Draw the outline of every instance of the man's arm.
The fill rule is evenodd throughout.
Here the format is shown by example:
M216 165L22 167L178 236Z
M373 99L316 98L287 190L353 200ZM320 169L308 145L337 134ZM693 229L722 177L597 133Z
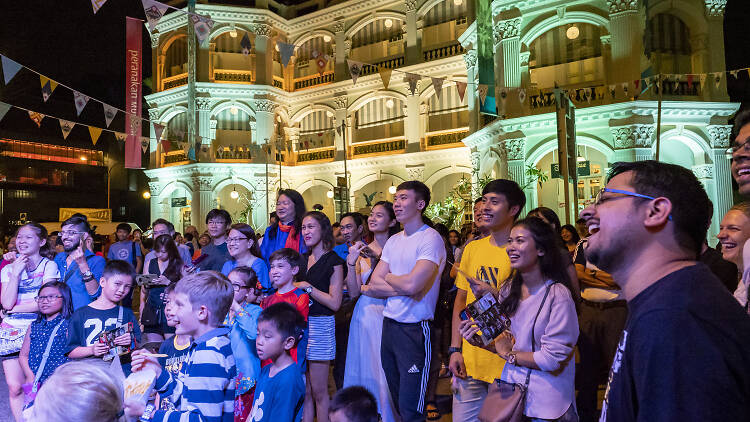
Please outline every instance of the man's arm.
M100 295L100 288L99 281L103 273L106 262L104 258L97 256L93 256L90 261L86 261L86 269L79 266L82 275L87 270L91 271L93 275L93 279L89 281L84 280L84 284L89 295L92 301Z
M137 256L136 259L136 273L139 274L141 273L143 266L143 259L141 256Z
M436 279L439 267L436 263L426 259L419 259L413 269L407 274L398 276L391 273L385 275L384 280L398 293L405 296L415 296L425 291L428 286Z
M362 294L377 298L384 298L398 296L399 294L385 279L386 276L390 274L389 265L386 261L380 260L370 276L370 282L367 284L362 286L361 289Z

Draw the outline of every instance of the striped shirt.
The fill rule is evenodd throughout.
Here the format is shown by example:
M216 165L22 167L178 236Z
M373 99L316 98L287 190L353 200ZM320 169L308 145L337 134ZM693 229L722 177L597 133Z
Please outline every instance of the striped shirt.
M156 382L156 389L162 397L168 397L178 410L159 410L154 413L152 421L163 422L233 422L235 377L236 369L227 327L219 327L208 332L196 339L190 346L189 356L175 379L168 371L162 371Z
M33 304L37 296L41 286L45 283L60 279L60 274L58 268L55 262L43 257L38 264L35 269L30 272L26 268L21 272L17 288L17 296L15 306ZM24 330L28 328L33 321L40 315L36 312L15 312L7 315L2 321L2 326L7 327L20 328ZM9 265L2 269L0 273L0 278L3 289L9 289L11 266Z

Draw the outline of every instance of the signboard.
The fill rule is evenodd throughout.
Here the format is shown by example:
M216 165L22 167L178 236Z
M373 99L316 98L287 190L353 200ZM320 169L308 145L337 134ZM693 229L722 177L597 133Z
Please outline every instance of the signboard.
M591 172L590 161L577 161L577 174L579 177L584 176L590 176ZM551 166L551 174L550 178L561 178L560 167L559 163L552 163Z
M126 122L125 161L124 168L141 168L141 128L142 98L142 37L143 21L135 18L126 17L126 68L124 73L126 90L125 94L126 102Z
M76 208L59 208L59 221L65 221L73 215L77 213L85 215L90 222L110 222L112 216L111 209Z
M176 198L172 198L171 201L171 207L176 208L183 207L187 206L187 198L185 197L178 197Z

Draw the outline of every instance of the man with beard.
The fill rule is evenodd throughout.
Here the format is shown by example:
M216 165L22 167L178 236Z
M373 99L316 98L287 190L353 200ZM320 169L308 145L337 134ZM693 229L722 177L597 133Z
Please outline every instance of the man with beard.
M629 315L612 364L600 421L625 421L648 420L662 421L692 420L709 421L750 420L750 319L707 267L696 261L707 232L712 205L703 187L692 172L679 166L651 161L640 161L631 163L616 163L612 166L606 187L600 191L594 204L586 208L591 214L589 225L590 235L585 249L586 257L593 264L611 274L628 302Z
M70 287L74 309L78 309L86 306L99 296L100 292L99 281L106 263L104 258L96 255L85 247L85 240L90 234L91 229L86 217L81 214L75 214L61 224L60 236L62 240L64 251L57 254L54 259L60 272L61 280Z
M750 141L750 114L750 110L744 110L735 115L734 125L730 137L730 147L727 152L731 154L731 172L734 179L737 182L740 194L746 197L750 197Z

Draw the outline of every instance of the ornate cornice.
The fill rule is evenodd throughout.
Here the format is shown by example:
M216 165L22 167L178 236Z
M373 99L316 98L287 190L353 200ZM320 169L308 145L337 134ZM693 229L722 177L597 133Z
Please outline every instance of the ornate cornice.
M511 139L507 139L503 141L503 146L507 160L525 160L525 148L526 138L513 138Z
M714 164L702 164L698 165L692 166L692 170L695 176L699 179L714 179Z
M213 176L207 175L196 175L192 177L193 186L198 190L203 191L211 191L213 187Z
M405 10L408 12L417 10L417 0L405 0L404 5L405 3Z
M199 97L200 98L196 98L196 105L197 109L203 111L207 111L211 110L212 106L212 102L211 99L207 98L203 98Z
M712 148L728 148L730 144L730 139L732 127L731 125L708 125L707 128L710 144Z
M341 95L333 98L334 106L335 109L339 110L343 109L345 110L348 106L348 97L345 95Z
M611 15L619 13L628 12L634 12L638 11L638 0L607 0L607 4L609 9L609 14Z
M332 27L332 32L337 33L344 32L345 30L345 22L342 20L341 20L334 22L334 23Z
M477 62L477 54L476 50L471 49L473 50L468 50L465 52L463 57L466 64L466 66L467 70L476 66Z
M265 24L256 24L252 25L253 32L255 32L256 36L261 36L269 38L271 35L273 29L271 25Z
M150 34L152 48L156 48L160 45L159 44L160 33L156 32L158 33L154 33Z
M705 2L706 15L709 17L723 17L727 1L728 0L704 0Z
M156 120L159 118L160 112L158 108L149 108L148 112L150 121L151 120Z
M522 18L520 17L513 18L499 21L496 25L493 26L493 32L495 44L499 43L503 40L521 36L520 35L520 29Z
M259 99L254 101L255 109L253 109L257 112L264 112L273 113L275 109L278 105L274 101L265 99Z
M653 141L653 135L655 131L654 125L636 124L631 125L616 127L610 127L613 138L613 142L615 149L624 149L637 147L644 148L651 148Z

